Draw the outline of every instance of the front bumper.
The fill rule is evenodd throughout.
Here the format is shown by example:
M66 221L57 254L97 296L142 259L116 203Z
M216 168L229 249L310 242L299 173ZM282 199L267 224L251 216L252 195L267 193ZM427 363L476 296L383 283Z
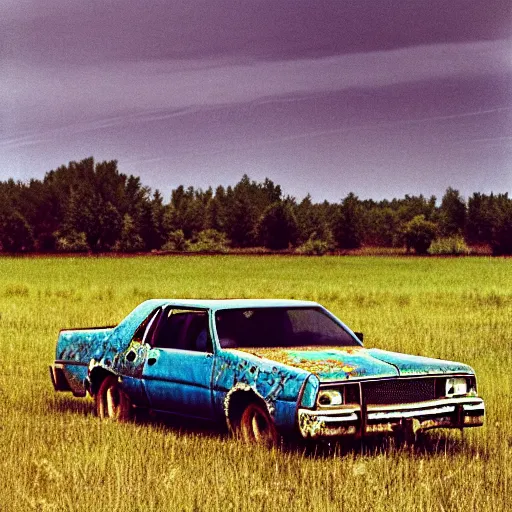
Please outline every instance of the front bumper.
M311 410L301 408L298 412L298 422L301 435L305 438L313 438L332 437L348 435L362 436L380 433L394 433L405 430L415 433L435 428L464 428L484 425L485 407L483 400L478 397L457 397L407 404L385 405L369 405L365 407L358 405L347 405L332 409Z

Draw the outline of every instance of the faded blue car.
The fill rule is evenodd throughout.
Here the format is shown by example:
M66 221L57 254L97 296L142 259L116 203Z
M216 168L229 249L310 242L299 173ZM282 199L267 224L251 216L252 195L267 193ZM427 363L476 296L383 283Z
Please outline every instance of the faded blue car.
M55 363L49 368L55 391L70 391L76 396L93 395L99 418L128 419L136 407L227 424L229 429L248 441L273 444L283 435L298 434L304 438L360 437L377 433L401 433L412 434L434 428L463 428L483 425L485 409L483 400L477 394L476 376L472 368L461 363L364 348L361 334L353 332L330 312L315 302L288 300L161 300L144 301L115 327L66 330L61 331L57 342Z

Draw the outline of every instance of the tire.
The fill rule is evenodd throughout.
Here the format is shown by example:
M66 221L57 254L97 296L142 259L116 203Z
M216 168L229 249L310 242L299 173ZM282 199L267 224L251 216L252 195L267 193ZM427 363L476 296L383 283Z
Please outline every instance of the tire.
M279 436L276 428L266 408L258 403L252 402L243 411L238 428L239 433L243 441L247 443L263 445L269 447L276 446L279 440Z
M116 377L112 375L105 378L102 382L95 399L97 416L102 419L109 419L121 422L130 420L132 415L132 405L130 399L122 390Z

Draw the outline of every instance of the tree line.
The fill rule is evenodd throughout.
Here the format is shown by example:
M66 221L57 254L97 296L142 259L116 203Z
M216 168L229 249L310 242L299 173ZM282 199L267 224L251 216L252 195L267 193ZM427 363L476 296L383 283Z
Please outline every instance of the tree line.
M488 245L495 255L512 254L512 202L507 193L494 195L475 193L466 200L453 188L448 187L438 207L435 197L413 196L389 200L361 200L351 192L338 203L314 203L309 195L299 201L283 194L281 187L268 178L259 183L244 175L236 185L203 190L180 185L172 191L169 202L165 202L162 194L143 185L139 177L119 172L117 161L95 162L92 157L48 172L42 180L33 179L26 183L12 180L0 181L0 250L7 253L30 252L138 252L158 250L206 252L222 252L232 248L264 247L273 250L292 250L305 254L322 254L329 251L355 249L362 246L403 247L420 254L430 252L434 254L463 253L468 251L468 245Z

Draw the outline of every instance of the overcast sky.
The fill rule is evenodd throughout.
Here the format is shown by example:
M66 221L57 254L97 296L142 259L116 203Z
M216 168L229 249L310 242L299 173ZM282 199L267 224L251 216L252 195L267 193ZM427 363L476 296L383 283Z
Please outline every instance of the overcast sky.
M267 177L282 185L285 193L301 198L310 191L314 200L338 201L352 190L361 198L381 199L421 193L441 197L448 185L457 188L467 197L474 192L512 192L512 1L501 0L223 0L0 0L0 180L42 178L46 172L70 161L93 156L98 160L118 159L120 171L141 176L143 183L161 190L168 201L170 190L180 184L202 187L235 184L244 173L259 181Z

